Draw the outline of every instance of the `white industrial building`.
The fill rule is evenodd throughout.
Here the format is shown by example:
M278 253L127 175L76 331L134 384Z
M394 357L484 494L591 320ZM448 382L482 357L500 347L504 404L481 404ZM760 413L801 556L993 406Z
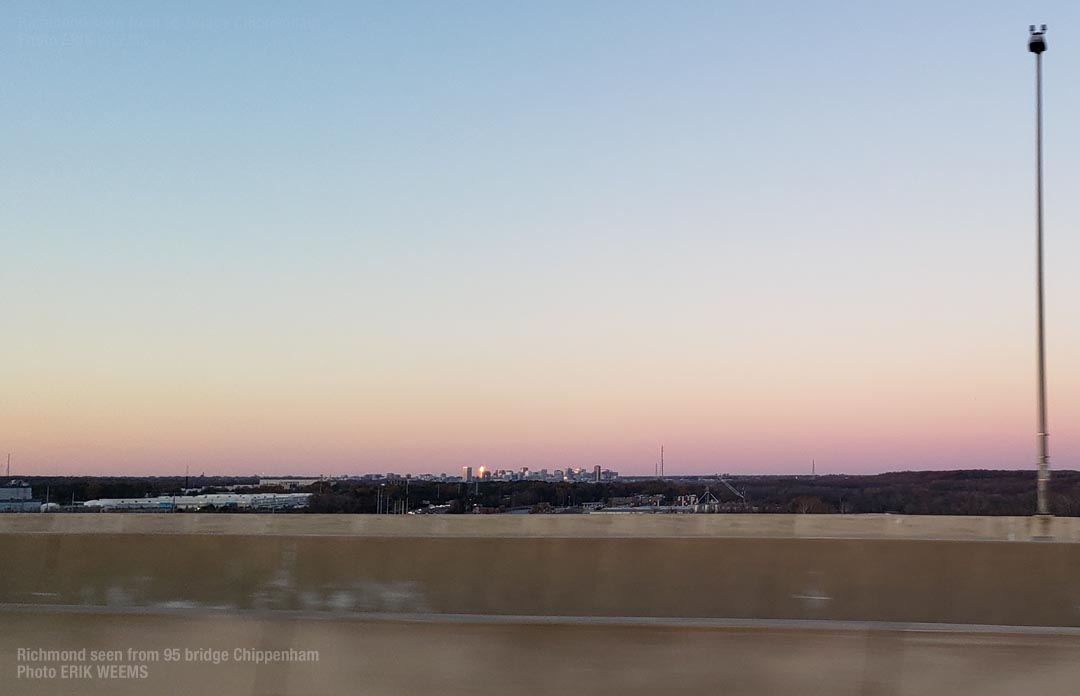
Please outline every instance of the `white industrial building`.
M255 510L292 509L307 507L311 493L265 493L253 494L221 493L215 494L166 496L135 498L99 499L83 502L84 507L102 511L136 510L148 511L196 510L213 507Z

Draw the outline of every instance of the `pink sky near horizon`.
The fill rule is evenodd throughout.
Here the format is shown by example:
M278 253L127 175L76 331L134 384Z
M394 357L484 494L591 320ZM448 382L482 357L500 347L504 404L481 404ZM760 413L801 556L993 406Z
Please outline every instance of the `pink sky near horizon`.
M1031 389L1019 373L992 381L970 364L949 374L934 373L928 360L888 380L873 373L807 376L793 367L752 373L699 371L663 379L620 380L620 370L607 370L581 388L503 373L482 384L446 380L437 386L378 376L334 385L276 381L250 373L247 379L209 383L142 382L133 374L125 384L100 378L58 382L54 394L36 390L37 399L5 403L1 410L17 470L26 474L173 474L185 470L220 474L453 473L465 465L515 469L605 466L633 476L652 473L660 444L665 444L668 473L804 473L815 459L820 473L868 473L902 469L1027 468L1034 465L1034 418ZM1051 461L1059 468L1075 468L1080 402L1058 396L1052 416ZM21 393L36 394L29 385Z

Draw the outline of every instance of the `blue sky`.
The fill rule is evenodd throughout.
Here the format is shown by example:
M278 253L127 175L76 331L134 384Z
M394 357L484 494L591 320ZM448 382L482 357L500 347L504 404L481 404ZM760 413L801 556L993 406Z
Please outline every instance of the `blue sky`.
M1052 448L1071 467L1080 455L1080 370L1068 361L1080 347L1077 215L1078 9L1074 3L464 2L154 4L8 3L3 10L0 115L3 293L9 299L1 373L0 437L42 470L144 471L196 457L216 470L453 470L462 463L592 465L650 472L655 443L665 439L683 469L791 470L805 453L842 470L968 466L1025 466L1033 456L1032 58L1024 51L1028 23L1047 22L1047 226ZM845 444L852 411L867 441L890 442L888 453ZM783 442L759 450L763 432Z

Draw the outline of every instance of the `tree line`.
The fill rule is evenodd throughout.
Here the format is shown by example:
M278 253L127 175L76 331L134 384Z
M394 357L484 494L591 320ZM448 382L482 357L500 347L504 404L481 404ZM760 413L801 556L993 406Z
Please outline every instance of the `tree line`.
M429 508L454 514L469 513L477 509L487 512L550 512L576 509L588 503L608 504L617 499L661 495L669 505L680 496L705 494L706 490L720 500L724 512L822 514L887 513L929 515L1030 515L1035 509L1035 471L960 470L956 471L910 471L871 475L778 476L729 476L724 480L745 496L745 501L716 478L636 479L597 483L553 483L537 481L494 481L467 483L411 480L369 481L325 481L299 490L312 494L307 513L370 513L399 510L421 511ZM186 486L199 487L208 493L225 491L227 486L258 484L252 477L178 477L29 477L36 499L64 504L99 498L125 498L178 494ZM1054 471L1050 482L1052 513L1061 516L1080 516L1080 471ZM281 489L252 487L239 492L275 492Z

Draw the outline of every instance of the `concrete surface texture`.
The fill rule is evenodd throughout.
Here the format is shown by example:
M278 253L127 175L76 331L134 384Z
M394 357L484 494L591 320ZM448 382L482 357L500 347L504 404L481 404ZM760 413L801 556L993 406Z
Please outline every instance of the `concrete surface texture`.
M208 682L224 694L366 694L519 692L654 693L658 690L703 688L716 693L814 694L1075 693L1080 673L1080 526L1073 519L761 515L456 517L162 514L35 515L0 515L0 679L0 693L186 693ZM143 666L134 678L75 678L27 677L28 669L60 665L19 658L19 648L69 649L232 650L243 647L319 651L320 663L120 662Z
M288 536L422 536L579 538L584 537L675 537L886 538L1021 541L1037 538L1071 543L1080 542L1080 518L870 515L697 514L687 515L603 513L583 515L383 515L102 513L98 514L0 514L0 533L123 533L146 534L270 534Z
M676 624L551 622L412 621L161 614L7 614L0 638L0 667L6 694L52 696L59 694L109 694L113 696L164 694L351 696L424 696L432 694L580 694L589 695L681 693L833 696L864 695L915 696L950 694L1072 696L1080 679L1080 635L999 631L987 633L898 627L683 626ZM101 650L163 652L176 647L230 655L229 662L122 660L118 663L144 668L146 677L133 679L15 679L16 647L24 645L76 650L91 644ZM266 651L294 649L317 652L318 662L236 662L237 649Z

